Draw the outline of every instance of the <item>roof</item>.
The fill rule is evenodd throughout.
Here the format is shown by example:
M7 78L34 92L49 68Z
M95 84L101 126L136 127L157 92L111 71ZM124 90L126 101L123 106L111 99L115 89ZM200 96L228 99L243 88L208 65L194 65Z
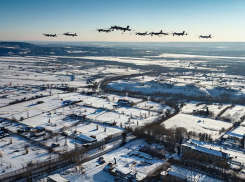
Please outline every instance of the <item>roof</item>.
M85 140L91 142L98 141L94 138L90 137L83 134L80 134L76 136L79 140L80 137L80 139Z
M226 153L222 151L224 149L220 146L216 146L216 145L201 141L198 141L191 139L189 140L184 144L181 145L184 146L192 148L194 150L200 151L206 153L220 157L229 158L231 157Z
M227 132L227 135L242 139L244 134L245 134L245 127L243 126L239 126L233 130L229 132Z
M187 181L201 182L202 180L202 182L206 181L217 182L222 182L222 180L219 180L205 175L188 169L173 165L172 164L171 168L168 173L173 176L175 176L183 179L187 179Z
M116 167L116 171L118 171L124 174L125 175L129 174L131 171L129 168L130 167L125 167L121 165L119 165Z
M47 177L57 182L70 182L70 181L63 177L59 174L53 174L55 175L51 175Z

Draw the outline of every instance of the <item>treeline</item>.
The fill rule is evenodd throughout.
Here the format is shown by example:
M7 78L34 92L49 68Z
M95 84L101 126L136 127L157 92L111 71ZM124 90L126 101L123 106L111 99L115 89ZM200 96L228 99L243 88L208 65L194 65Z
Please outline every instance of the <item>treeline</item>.
M169 152L175 152L174 150L176 146L176 144L180 146L182 142L184 138L189 139L195 139L200 141L213 142L213 139L211 135L206 133L200 133L193 131L187 131L187 129L182 127L168 128L167 129L164 125L164 121L165 121L175 116L178 112L167 117L163 117L161 121L156 122L152 123L140 128L136 128L133 132L133 134L139 138L143 138L148 142L158 143L162 143L166 148ZM180 147L179 146L179 151L180 149Z

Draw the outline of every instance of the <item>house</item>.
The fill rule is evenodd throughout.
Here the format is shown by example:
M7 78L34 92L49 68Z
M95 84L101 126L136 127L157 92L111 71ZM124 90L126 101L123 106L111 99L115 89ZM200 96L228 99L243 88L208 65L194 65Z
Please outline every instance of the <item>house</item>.
M199 141L191 139L185 143L181 145L181 149L183 154L184 154L189 151L193 151L192 152L202 156L207 156L209 160L209 161L213 161L222 160L231 161L232 157L226 152L222 150L223 149L219 147L207 142Z
M59 174L53 174L55 175L51 175L47 177L47 182L70 182L70 181L63 177Z
M243 126L238 126L237 128L233 129L233 130L228 132L222 137L223 143L229 145L229 144L233 146L241 147L245 148L244 140L245 138L245 127Z
M219 182L223 182L222 180L216 179L212 177L207 176L207 175L196 172L185 168L178 166L173 165L165 171L164 171L160 173L162 181L179 181L194 182L211 181Z
M86 143L90 143L98 141L97 140L97 139L90 136L84 135L85 134L80 134L76 136L76 139L80 141Z

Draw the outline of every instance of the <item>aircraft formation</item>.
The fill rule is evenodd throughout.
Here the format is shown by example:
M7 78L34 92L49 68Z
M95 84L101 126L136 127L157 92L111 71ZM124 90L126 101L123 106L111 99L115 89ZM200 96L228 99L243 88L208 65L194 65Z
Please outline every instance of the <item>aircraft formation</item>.
M172 34L174 36L181 36L188 35L187 32L183 31L184 32L171 32L173 33L164 32L161 30L158 32L149 32L149 34L146 30L146 32L135 32L135 35L144 36L149 35L153 36L157 36L161 37L163 34L164 36ZM104 32L108 33L117 30L122 31L122 34L126 32L127 31L135 31L131 29L130 28L129 26L125 27L121 27L121 26L114 25L109 28L98 28L94 31L103 32ZM61 34L62 35L74 37L74 36L78 36L77 33L73 33L68 32ZM206 36L202 35L198 35L200 39L201 38L207 39L212 38L211 35L211 34ZM46 37L57 37L57 35L55 34L44 34L46 33L42 34Z

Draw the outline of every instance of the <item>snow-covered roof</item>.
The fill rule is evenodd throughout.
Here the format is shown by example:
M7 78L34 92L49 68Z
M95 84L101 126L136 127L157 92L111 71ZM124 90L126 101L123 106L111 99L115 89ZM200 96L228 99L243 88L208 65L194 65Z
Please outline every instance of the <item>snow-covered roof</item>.
M192 171L188 169L183 168L178 166L172 165L171 168L168 173L173 176L179 177L179 178L183 179L187 179L187 181L202 182L206 181L217 182L222 182L222 180L219 180L205 175L194 171Z
M53 180L53 181L60 182L68 182L70 181L66 179L59 174L53 174L55 175L51 175L47 177Z
M215 146L209 143L201 141L200 143L200 141L196 141L196 140L191 139L189 140L184 144L181 145L184 146L192 148L194 150L200 151L206 153L220 157L229 158L231 157L226 153L222 151L223 148L221 147L219 151L217 147L218 146Z
M90 142L94 142L97 140L94 138L90 137L83 134L80 134L76 136L78 139L86 140L86 141Z
M227 135L242 139L244 134L245 134L245 127L243 126L239 126L233 130L229 132L227 132Z
M116 170L117 171L118 171L124 174L125 175L129 174L131 171L129 168L130 167L126 167L122 165L117 165Z

